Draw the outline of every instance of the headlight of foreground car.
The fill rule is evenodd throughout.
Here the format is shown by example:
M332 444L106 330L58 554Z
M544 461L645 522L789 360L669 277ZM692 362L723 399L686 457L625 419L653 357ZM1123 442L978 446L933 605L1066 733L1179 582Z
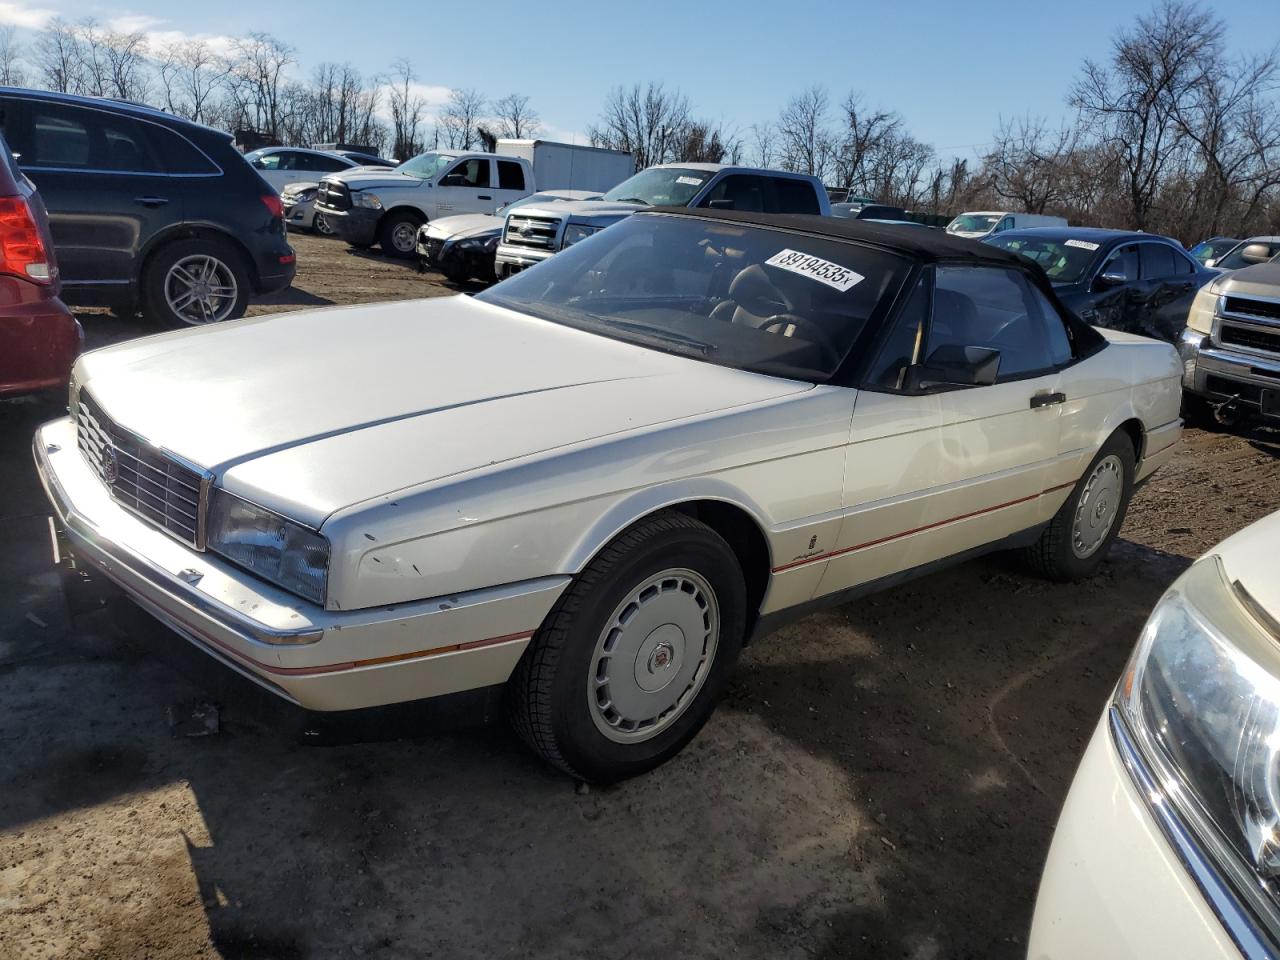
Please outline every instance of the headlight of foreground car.
M317 188L311 188L291 193L282 194L283 201L295 203L304 202L314 199L318 193Z
M1280 847L1280 645L1270 631L1269 618L1239 584L1232 585L1220 560L1212 556L1193 565L1167 592L1151 615L1116 695L1117 706L1162 788L1165 800L1178 811L1217 868L1277 931L1280 927Z
M584 225L571 223L566 226L562 242L562 248L566 248L583 239L592 235L597 232L600 228Z
M1215 284L1211 282L1200 289L1193 300L1188 316L1188 327L1198 333L1206 335L1211 334L1214 316L1219 297L1213 289Z
M474 252L487 251L495 251L500 241L500 235L495 235L490 237L482 237L470 238L458 241L456 245L458 249Z
M330 551L327 539L311 529L221 490L216 490L209 510L207 536L208 548L265 580L317 604L324 602Z
M355 206L378 210L382 209L383 205L379 197L375 194L367 192L356 192L352 194L352 202Z

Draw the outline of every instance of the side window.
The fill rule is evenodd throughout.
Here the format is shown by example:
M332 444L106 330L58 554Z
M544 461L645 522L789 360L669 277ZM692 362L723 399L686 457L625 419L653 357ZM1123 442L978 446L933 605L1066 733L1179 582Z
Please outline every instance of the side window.
M937 268L932 318L925 353L925 358L940 346L948 344L985 347L1000 351L999 379L1004 380L1054 368L1070 358L1070 348L1061 319L1020 270L988 267L945 266Z
M522 191L526 189L523 167L518 163L511 161L497 160L499 189L506 190L515 190Z
M1139 276L1139 259L1137 247L1133 244L1121 248L1113 253L1108 259L1102 269L1101 273L1117 274L1123 277L1126 282L1132 282L1137 280Z
M296 154L299 161L298 169L328 173L348 169L349 164L337 157L317 154Z
M994 233L998 233L1013 228L1014 224L1014 221L1012 217L1005 217L995 225L992 231Z
M154 154L158 156L166 172L171 174L190 175L215 175L220 172L217 166L188 140L176 132L157 125L145 124L144 129L147 140Z
M58 167L102 171L142 173L160 172L158 162L150 150L141 124L131 118L102 111L49 103L32 102L31 107L31 150L23 158L23 165L31 167Z
M741 174L730 174L716 183L700 203L699 207L710 208L729 209L738 211L765 212L764 184L761 178L757 176Z
M1187 275L1195 272L1196 266L1190 257L1174 251L1175 271L1175 275Z
M1176 273L1175 260L1175 252L1170 246L1160 243L1143 243L1139 245L1141 265L1141 275L1143 279L1161 279L1171 277Z
M282 165L283 153L277 152L276 153L264 154L258 156L252 159L251 163L256 169L269 170L283 169Z
M906 374L911 365L919 361L919 351L924 325L928 315L928 276L920 279L884 342L867 376L867 384L894 390L902 389Z
M442 181L442 186L462 186L476 188L488 187L490 183L489 160L485 158L472 158L461 162L453 167L445 176Z
M773 189L776 207L771 212L790 214L810 214L817 215L821 213L819 200L812 184L804 180L782 177L770 178Z

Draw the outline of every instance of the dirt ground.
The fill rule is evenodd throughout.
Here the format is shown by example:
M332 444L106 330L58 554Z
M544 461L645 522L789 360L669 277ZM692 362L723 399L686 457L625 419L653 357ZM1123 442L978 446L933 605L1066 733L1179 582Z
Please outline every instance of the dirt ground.
M1011 958L1023 955L1039 873L1075 765L1149 608L1191 557L1280 503L1280 436L1189 433L1178 457L1139 493L1104 572L1080 586L1046 585L1000 557L965 565L803 621L747 649L726 702L688 750L657 772L613 788L584 791L533 759L501 726L459 730L392 715L307 743L308 720L213 664L120 601L73 615L49 556L45 506L27 453L31 431L51 410L26 400L0 406L0 958L133 958L524 957ZM434 276L302 236L296 289L259 311L456 292ZM205 738L174 737L167 716L195 699L218 703L222 730ZM135 323L85 313L91 345L142 332Z

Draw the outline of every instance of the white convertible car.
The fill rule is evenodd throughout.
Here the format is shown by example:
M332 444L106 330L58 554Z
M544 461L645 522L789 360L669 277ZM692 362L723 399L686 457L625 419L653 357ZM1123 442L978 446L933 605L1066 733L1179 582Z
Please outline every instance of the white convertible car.
M516 730L545 759L581 777L606 782L643 772L677 752L709 717L743 643L789 618L987 550L1019 547L1042 573L1061 580L1093 574L1121 524L1132 488L1171 456L1179 434L1180 367L1172 346L1085 326L1062 308L1039 268L1011 253L942 235L819 217L658 210L638 215L479 295L275 315L135 341L85 354L75 367L69 417L41 427L33 445L39 472L72 548L190 642L283 697L315 711L357 708L505 685Z

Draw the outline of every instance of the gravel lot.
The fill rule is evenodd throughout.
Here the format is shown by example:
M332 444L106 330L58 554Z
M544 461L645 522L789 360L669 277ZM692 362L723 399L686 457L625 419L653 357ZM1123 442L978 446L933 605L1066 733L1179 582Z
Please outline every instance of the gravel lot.
M1272 509L1280 499L1280 436L1188 433L1182 452L1139 493L1103 574L1079 586L1043 584L1002 557L971 563L801 622L747 649L726 702L689 750L653 774L614 788L584 792L536 761L501 727L450 731L406 711L329 732L322 746L307 742L308 721L190 650L187 644L117 601L73 615L48 554L45 506L27 453L31 430L54 411L27 400L0 408L0 956L45 958L610 957L1017 957L1023 954L1039 872L1073 769L1145 617L1162 590L1200 551ZM297 287L256 312L457 292L437 276L301 236ZM198 698L220 705L221 732L199 739L174 737L168 710ZM91 346L146 331L134 323L89 312L83 317Z

